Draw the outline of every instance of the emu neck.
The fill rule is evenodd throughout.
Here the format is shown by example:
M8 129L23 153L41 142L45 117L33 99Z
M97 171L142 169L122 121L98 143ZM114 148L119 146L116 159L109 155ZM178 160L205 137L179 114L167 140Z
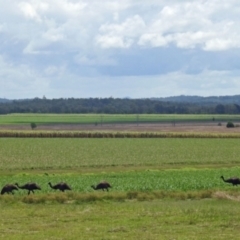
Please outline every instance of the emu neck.
M224 182L226 182L226 181L223 176L221 177Z
M19 186L18 182L16 185L16 186L21 189L25 188L23 187L25 186Z

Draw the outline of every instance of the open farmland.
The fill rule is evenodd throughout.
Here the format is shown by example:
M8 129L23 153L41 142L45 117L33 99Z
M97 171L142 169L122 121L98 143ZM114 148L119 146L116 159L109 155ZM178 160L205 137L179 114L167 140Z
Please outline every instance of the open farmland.
M211 196L215 191L233 188L229 185L224 183L220 178L221 174L226 177L239 175L240 151L238 144L238 139L203 139L193 138L139 139L66 139L36 138L32 139L26 138L0 138L1 163L0 161L1 173L0 181L1 185L18 182L22 184L29 181L36 181L42 186L42 190L38 194L50 193L54 192L48 187L48 182L56 183L60 181L66 181L71 185L74 193L85 194L94 192L90 186L97 183L102 180L108 180L113 186L111 192L108 196L114 199L119 197L128 199L135 195L136 199L143 191L151 198L160 198L167 196L175 196L177 192L193 192L192 197ZM25 191L19 191L16 195L21 196L25 195ZM183 194L182 198L187 198ZM199 190L200 195L196 194ZM136 192L132 195L131 196L131 192Z
M0 115L0 125L21 125L28 124L34 122L41 125L42 124L93 124L95 125L100 124L131 123L137 124L140 123L175 123L202 122L204 123L209 122L220 122L233 121L240 122L240 118L239 115L232 115L200 114L138 114L9 114L5 115Z
M239 126L240 120L239 115L190 115L158 114L83 114L10 114L6 115L0 115L0 130L30 130L31 128L30 123L36 123L37 127L34 131L104 131L116 131L120 132L124 131L137 132L194 132L217 133L240 133L240 127L236 127L231 129L226 129L226 123L231 120L237 126Z
M0 138L0 147L1 157L0 168L5 171L10 170L33 170L33 169L46 171L51 170L77 170L79 172L84 172L85 168L96 169L110 167L115 171L119 169L129 170L134 169L139 167L156 169L185 167L226 166L237 166L240 162L240 149L238 145L238 139L230 138L217 139L181 138L162 138L158 139L124 138L119 139L101 138L92 139L70 138Z
M240 157L239 139L230 137L214 138L70 138L5 138L1 137L0 142L1 159L0 164L0 185L17 182L21 185L30 181L38 182L42 189L28 196L26 190L19 189L14 195L0 195L0 205L2 216L0 220L0 238L5 239L104 239L203 239L239 239L240 205L239 185L234 187L221 181L220 176L227 178L233 176L240 176ZM48 182L56 183L65 180L74 190L63 193L55 191L48 186ZM102 180L110 181L112 187L109 192L95 191L90 187Z

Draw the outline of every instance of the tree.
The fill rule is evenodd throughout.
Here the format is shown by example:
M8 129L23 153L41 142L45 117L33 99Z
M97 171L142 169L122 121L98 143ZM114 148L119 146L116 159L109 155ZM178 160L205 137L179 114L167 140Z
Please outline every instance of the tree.
M232 122L228 122L226 126L228 128L234 128L234 124Z
M37 127L36 123L31 123L31 126L32 130L36 128Z
M224 114L225 113L225 109L224 105L220 104L218 104L215 109L215 112L218 114Z

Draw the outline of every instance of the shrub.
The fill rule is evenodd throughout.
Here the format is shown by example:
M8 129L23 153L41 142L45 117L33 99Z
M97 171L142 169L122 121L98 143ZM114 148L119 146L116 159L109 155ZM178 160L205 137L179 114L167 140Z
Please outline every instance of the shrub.
M226 126L228 128L234 128L234 124L232 122L228 122Z
M31 128L34 129L37 127L36 123L31 123Z

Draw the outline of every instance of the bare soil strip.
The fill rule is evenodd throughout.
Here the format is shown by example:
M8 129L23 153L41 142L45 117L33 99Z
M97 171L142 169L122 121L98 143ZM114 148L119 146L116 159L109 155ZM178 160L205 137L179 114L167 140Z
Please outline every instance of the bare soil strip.
M225 123L220 126L216 125L216 123L191 123L179 124L165 123L163 124L109 124L97 125L89 124L85 125L81 124L62 124L40 125L37 126L36 130L62 131L110 131L119 132L123 131L142 132L193 132L200 133L198 132L205 133L240 133L240 127L231 128L227 128ZM30 125L0 125L0 130L31 130Z

